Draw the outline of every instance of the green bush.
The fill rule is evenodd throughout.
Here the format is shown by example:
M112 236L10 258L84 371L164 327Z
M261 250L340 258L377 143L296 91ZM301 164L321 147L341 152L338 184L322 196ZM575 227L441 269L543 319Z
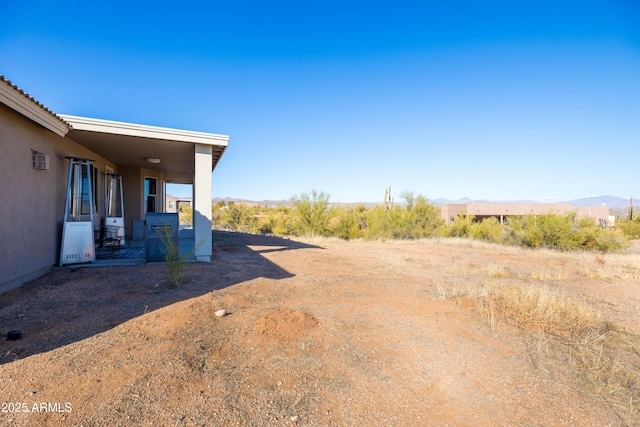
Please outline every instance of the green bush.
M216 223L220 225L225 226L235 231L250 233L258 233L258 220L256 215L259 213L260 207L254 207L244 204L238 204L230 201L226 206L220 207L217 211Z
M546 214L540 215L529 214L521 217L509 217L510 239L513 243L524 246L534 248L546 248L562 250L576 249L579 246L577 237L573 230L574 226L575 214L567 215Z
M168 270L168 277L169 283L173 286L178 286L182 281L181 273L187 260L180 256L180 248L178 236L176 235L179 231L172 228L170 224L165 224L157 229L158 236L163 245L163 249L165 254L165 260Z
M535 248L547 248L561 250L568 250L581 249L596 250L605 252L619 250L629 245L623 234L614 230L599 228L592 219L577 220L575 213L565 215L549 214L535 216L509 217L509 234L508 241L515 244Z
M596 250L602 252L609 252L621 250L629 246L629 242L623 233L620 230L606 229L596 226L592 219L586 218L578 222L576 231L581 247L588 250Z
M443 227L442 232L443 237L470 237L470 231L473 226L475 217L472 215L458 215L454 220L454 222L446 227Z
M401 195L407 200L407 204L406 208L400 217L400 234L397 238L414 239L433 237L438 234L438 230L444 223L440 214L440 209L429 203L425 196L419 195L414 198L412 193L406 192Z
M626 219L621 219L616 223L616 227L629 239L640 239L640 217L632 220Z
M477 240L481 240L494 243L502 243L504 239L505 229L498 219L494 217L486 218L479 222L472 223L469 228L469 233L470 237Z
M192 225L193 210L191 205L181 205L179 208L179 223L181 224L185 224Z
M401 209L397 206L392 209L388 209L382 206L375 206L375 207L363 213L364 223L363 237L367 239L382 239L382 240L395 238L393 234L394 227L394 213Z
M443 224L439 208L431 205L425 197L420 195L416 197L411 192L405 192L402 196L407 201L406 206L396 206L390 209L381 206L377 206L367 212L363 212L363 218L366 228L364 237L370 239L416 239L437 236Z
M349 240L360 238L364 236L364 227L366 223L365 218L366 207L364 205L360 205L354 208L336 207L332 209L331 216L329 223L329 229L331 235L342 239Z
M265 209L265 213L259 222L259 233L264 234L271 234L285 236L294 234L295 230L295 222L290 208L282 206L283 207Z
M328 226L329 216L329 195L321 191L312 190L311 194L304 193L299 196L295 196L292 200L294 208L294 214L297 219L297 230L300 235L317 235L324 236L329 234Z

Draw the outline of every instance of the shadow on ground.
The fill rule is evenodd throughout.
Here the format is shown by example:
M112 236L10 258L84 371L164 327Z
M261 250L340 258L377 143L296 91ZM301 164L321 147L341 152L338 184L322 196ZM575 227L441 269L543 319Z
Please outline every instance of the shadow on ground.
M55 271L0 296L0 365L76 342L108 330L137 316L169 305L257 278L266 278L278 280L293 277L292 273L263 257L262 253L303 249L321 249L320 247L282 238L221 231L213 231L213 255L211 263L194 263L185 265L182 273L183 283L177 286L167 283L167 267L163 264L92 268L71 268ZM21 330L22 338L15 341L8 341L5 334L12 330Z

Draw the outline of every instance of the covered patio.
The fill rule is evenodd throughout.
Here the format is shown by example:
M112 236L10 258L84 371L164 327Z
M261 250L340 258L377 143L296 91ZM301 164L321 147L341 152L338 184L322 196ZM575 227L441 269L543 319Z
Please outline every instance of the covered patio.
M192 184L193 212L192 228L180 231L181 254L192 257L194 261L209 262L212 254L211 222L212 174L228 144L229 136L215 134L65 115L60 115L62 119L71 126L68 136L88 149L116 165L116 170L108 169L99 173L116 173L122 177L124 200L124 222L130 231L134 221L144 221L148 212L164 212L167 183ZM127 245L121 249L109 251L99 250L96 255L100 264L128 259L139 260L140 248ZM148 187L149 180L159 182L152 195Z

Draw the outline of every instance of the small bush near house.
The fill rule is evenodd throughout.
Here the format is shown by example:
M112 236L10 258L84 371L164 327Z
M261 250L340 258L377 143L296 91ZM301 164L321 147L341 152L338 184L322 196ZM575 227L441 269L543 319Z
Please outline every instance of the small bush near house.
M185 264L186 260L180 257L180 246L175 234L179 230L173 230L170 225L162 226L158 231L158 235L163 245L165 256L165 260L168 270L168 279L170 284L177 287L182 281L182 271Z

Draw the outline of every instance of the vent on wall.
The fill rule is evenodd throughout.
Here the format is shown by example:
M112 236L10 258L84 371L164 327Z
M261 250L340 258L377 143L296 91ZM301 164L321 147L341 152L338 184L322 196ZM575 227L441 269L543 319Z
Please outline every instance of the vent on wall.
M49 168L49 156L35 150L32 150L32 163L33 169L40 170L48 170Z

